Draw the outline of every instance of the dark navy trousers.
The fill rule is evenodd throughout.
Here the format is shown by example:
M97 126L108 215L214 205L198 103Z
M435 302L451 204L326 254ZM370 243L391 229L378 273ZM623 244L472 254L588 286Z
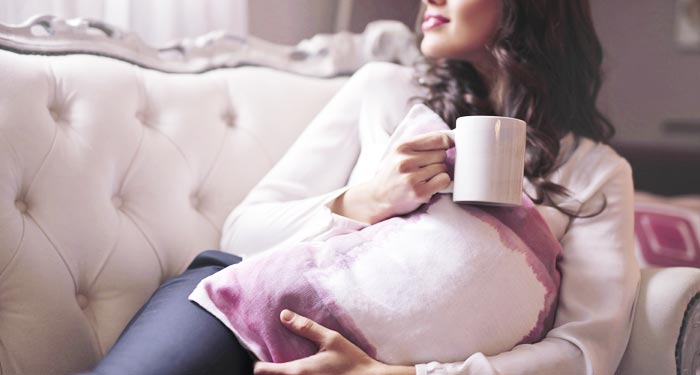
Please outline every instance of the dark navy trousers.
M208 250L198 255L184 273L169 280L159 287L150 299L137 313L128 324L114 346L100 362L93 371L83 374L104 375L216 375L220 374L235 375L249 375L253 373L253 357L238 342L232 332L216 318L187 298L201 280L230 265L241 261L240 257L219 251Z

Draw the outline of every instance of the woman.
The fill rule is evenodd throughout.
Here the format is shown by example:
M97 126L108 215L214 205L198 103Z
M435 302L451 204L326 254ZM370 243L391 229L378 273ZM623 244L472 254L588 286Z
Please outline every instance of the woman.
M632 184L630 166L602 142L610 138L614 130L594 106L600 85L601 48L594 31L587 0L427 0L421 48L427 62L413 69L386 64L371 64L357 72L309 126L292 148L227 219L221 248L240 254L318 237L337 224L355 231L393 216L411 212L450 183L445 164L445 150L452 146L447 136L434 132L406 141L383 156L392 131L418 97L452 126L459 115L492 114L522 118L528 125L525 192L533 198L551 230L563 246L562 283L554 328L538 343L519 346L493 357L477 353L457 363L443 364L434 362L412 366L391 366L372 359L344 337L286 309L279 318L294 332L319 344L318 354L285 364L254 363L255 375L299 374L332 375L373 374L613 374L628 342L640 273L633 252ZM250 373L252 363L233 336L217 320L185 299L199 280L240 259L228 254L209 251L197 257L188 271L162 286L131 323L95 372L140 374Z

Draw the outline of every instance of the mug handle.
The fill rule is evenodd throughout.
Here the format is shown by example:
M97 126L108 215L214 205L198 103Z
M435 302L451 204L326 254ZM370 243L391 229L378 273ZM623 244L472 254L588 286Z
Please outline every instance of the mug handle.
M452 181L448 187L444 189L438 191L437 194L448 194L453 193L454 189L454 181ZM454 131L455 130L450 129L448 130L441 130L438 132L448 135L453 142L455 142Z

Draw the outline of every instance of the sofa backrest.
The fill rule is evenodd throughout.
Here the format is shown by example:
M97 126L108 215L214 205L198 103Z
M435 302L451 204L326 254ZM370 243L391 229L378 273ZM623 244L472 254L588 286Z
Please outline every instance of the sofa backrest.
M318 79L257 67L224 68L198 74L161 73L111 58L81 54L58 56L28 55L0 49L0 374L32 374L69 373L90 368L113 344L124 326L160 283L182 271L197 252L218 247L220 230L225 217L291 144L302 129L347 79Z

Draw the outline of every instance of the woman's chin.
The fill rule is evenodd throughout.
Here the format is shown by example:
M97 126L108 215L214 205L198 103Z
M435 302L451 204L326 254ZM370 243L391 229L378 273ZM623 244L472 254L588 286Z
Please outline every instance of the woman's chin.
M426 34L421 42L420 49L422 54L427 57L435 59L448 58L455 58L460 55L460 51L456 51L454 47L445 42L444 38L442 38L436 35L430 35Z
M420 49L421 53L426 57L436 59L447 57L447 56L441 48L430 43L426 43L425 40L421 43Z
M479 49L477 48L462 48L457 50L449 48L443 44L426 43L425 38L420 46L420 50L423 56L432 59L450 59L470 62L473 61L477 61L484 57L487 52L483 47Z

